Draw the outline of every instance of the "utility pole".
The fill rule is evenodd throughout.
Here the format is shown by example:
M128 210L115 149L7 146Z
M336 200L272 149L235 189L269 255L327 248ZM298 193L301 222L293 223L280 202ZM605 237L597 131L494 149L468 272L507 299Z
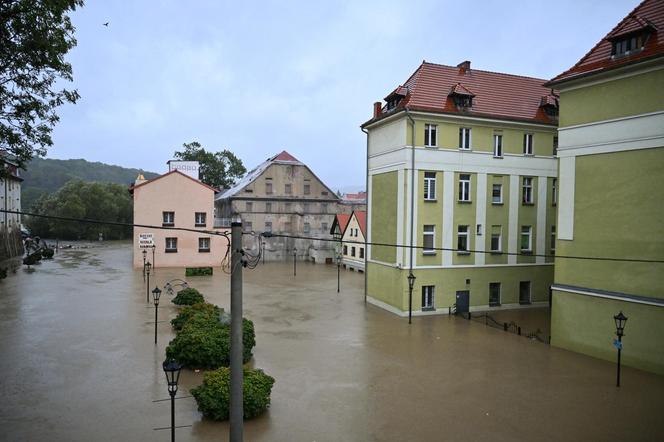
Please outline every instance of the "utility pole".
M232 221L231 226L231 245L232 249L231 260L231 349L230 361L231 383L230 414L230 442L243 442L243 368L242 291L242 221Z

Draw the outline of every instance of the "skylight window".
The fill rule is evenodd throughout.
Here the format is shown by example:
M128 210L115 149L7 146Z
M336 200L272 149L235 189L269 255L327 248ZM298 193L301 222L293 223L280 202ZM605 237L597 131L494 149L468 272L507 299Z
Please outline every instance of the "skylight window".
M642 50L647 39L647 33L639 33L630 35L613 40L612 45L612 57L617 57L626 56Z

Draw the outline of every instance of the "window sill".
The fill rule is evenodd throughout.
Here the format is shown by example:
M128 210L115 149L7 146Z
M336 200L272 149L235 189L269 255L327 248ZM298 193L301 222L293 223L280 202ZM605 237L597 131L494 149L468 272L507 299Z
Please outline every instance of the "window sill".
M505 204L502 202L492 202L492 205L501 206Z
M433 203L437 202L437 199L426 199L425 197L424 202L427 203Z
M535 156L534 153L524 153L523 155L527 157L533 157Z
M435 311L435 307L422 307L421 310L422 312L431 311Z
M502 156L495 156L494 154L493 158L496 159L504 159L504 157Z
M174 227L174 223L162 223L162 227Z
M434 251L424 251L423 250L422 255L427 256L435 256L436 254L436 252Z
M472 252L464 251L457 251L457 255L466 256L466 255L470 255L471 253Z
M519 301L519 304L522 305L531 305L531 301Z
M457 202L460 204L472 204L472 201L470 200L458 200Z
M536 204L533 202L522 202L522 205L525 206L533 206Z
M523 255L532 255L532 250L522 250L519 252Z
M462 151L468 152L472 151L472 148L465 148L459 147L459 149L457 150Z
M177 249L165 249L165 253L177 253Z
M209 253L210 251L210 249L199 249L198 252L201 253Z
M499 307L502 305L499 303L489 303L489 307Z
M438 147L439 146L430 145L426 145L423 147L430 149L437 149Z
M206 224L195 224L195 227L206 227Z
M502 251L495 250L491 250L490 253L490 254L495 256L499 256L503 254Z

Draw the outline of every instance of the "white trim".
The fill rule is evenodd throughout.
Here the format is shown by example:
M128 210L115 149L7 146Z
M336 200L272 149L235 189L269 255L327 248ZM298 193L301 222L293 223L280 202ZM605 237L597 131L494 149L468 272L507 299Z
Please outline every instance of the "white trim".
M442 220L443 224L442 241L442 248L450 249L453 247L454 229L454 209L455 201L454 197L455 193L454 178L454 172L443 172L443 189ZM442 265L451 265L453 261L453 253L451 250L444 250L442 253Z
M366 227L367 237L367 243L365 253L366 258L367 262L370 261L371 254L372 230L372 201L373 197L372 184L373 181L371 176L367 181L368 186L367 191L367 205L366 209L367 223Z
M538 191L537 196L537 200L536 237L535 254L546 254L546 223L547 195L547 191L548 177L538 177L537 185ZM545 261L545 257L541 256L536 256L536 262L541 263Z
M408 168L404 170L405 185L406 203L404 210L406 218L405 222L406 232L406 237L404 243L407 246L412 246L411 241L411 231L413 227L410 222L411 195L411 190L410 190L412 181L410 176L413 171ZM404 249L404 267L410 267L410 258L411 254L409 249Z
M417 111L410 111L411 116L425 118L436 117L442 119L472 121L488 123L486 125L492 125L496 123L508 126L524 127L522 126L541 128L551 130L555 130L556 126L553 124L549 125L538 123L523 122L519 121L491 118L475 117L467 115L459 115L443 113L437 113Z
M403 217L404 213L404 178L405 172L402 168L397 171L397 221L397 244L403 243L404 227ZM396 254L396 263L403 263L403 254L404 250L403 247L397 247Z
M486 237L487 233L486 222L486 215L487 179L487 174L477 174L476 183L477 181L476 202L476 214L475 219L476 223L475 230L475 244L474 249L478 251L485 251L486 247ZM475 253L475 264L482 266L485 262L485 253ZM482 235L477 235L477 225L482 225Z
M555 291L557 291L583 295L588 296L609 299L618 301L627 302L662 307L662 305L654 302L650 302L646 300L638 299L616 296L608 294L602 294L583 290L567 288L559 287L554 284L551 288Z
M517 253L518 241L518 213L520 204L519 197L519 175L510 175L509 180L509 201L508 224L508 230L507 253ZM517 255L508 255L508 264L516 264L517 260Z
M403 317L408 316L408 311L403 311L391 305L377 299L371 296L367 295L366 299L368 303L394 314L398 316Z
M540 308L548 306L548 302L535 302L526 305L516 304L506 304L496 307L489 307L488 305L474 306L469 307L469 312L477 312L522 309ZM367 301L368 303L387 311L400 317L408 317L408 310L401 310L393 306L371 296L367 296ZM434 310L426 310L428 311L416 310L412 310L412 316L423 316L446 315L450 312L448 307L441 307Z
M600 84L631 77L659 70L664 69L664 65L655 65L636 70L621 73L616 75L614 70L597 72L600 75L605 73L606 77L597 79L596 78L591 81L583 81L588 79L587 77L583 77L584 74L590 74L590 72L581 73L576 76L571 77L561 80L560 84L554 83L550 85L561 92L565 92ZM627 65L625 69L633 69L635 65ZM566 82L577 83L570 86L564 86ZM653 60L656 62L662 60Z
M540 301L536 302L532 302L529 304L521 304L517 303L507 304L502 304L499 306L490 306L486 305L478 306L470 306L469 309L470 312L477 312L507 310L524 309L537 308L548 307L548 301Z
M557 223L557 240L573 240L574 226L574 213L575 209L574 205L575 191L575 157L567 157L559 159L559 170L560 178L558 181L558 197L557 208L558 212Z
M427 265L413 266L413 270L442 269L459 269L468 268L511 267L545 266L553 266L554 262L546 262L544 263L525 263L503 264L486 264L479 266L474 264L454 265ZM396 264L373 260L368 260L369 263L402 270L407 270L408 266L400 266Z
M427 224L423 225L422 240L422 248L416 250L423 255L435 255L437 246L436 243L436 239L435 224ZM433 236L432 244L433 244L432 249L424 249L424 236ZM433 232L426 232L424 229L425 226L433 227Z

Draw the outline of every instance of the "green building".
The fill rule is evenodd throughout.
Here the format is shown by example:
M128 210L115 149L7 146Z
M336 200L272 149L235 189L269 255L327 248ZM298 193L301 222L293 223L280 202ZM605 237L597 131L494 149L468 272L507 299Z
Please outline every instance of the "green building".
M615 361L617 351L611 344L615 329L613 316L622 310L628 319L625 330L623 363L664 375L664 266L661 262L664 258L664 0L646 0L638 6L576 64L546 84L560 91L559 150L559 193L556 253L560 255L611 258L619 260L584 260L556 258L552 305L552 345Z
M472 69L466 60L455 67L423 62L404 84L398 87L381 102L374 103L374 116L361 127L368 133L368 242L385 244L368 246L366 279L367 300L399 315L448 313L448 306L456 304L460 311L470 311L547 305L553 278L553 261L550 257L555 246L557 189L556 134L558 119L558 97L556 92L544 86L545 80ZM416 278L410 304L408 277L411 271Z

